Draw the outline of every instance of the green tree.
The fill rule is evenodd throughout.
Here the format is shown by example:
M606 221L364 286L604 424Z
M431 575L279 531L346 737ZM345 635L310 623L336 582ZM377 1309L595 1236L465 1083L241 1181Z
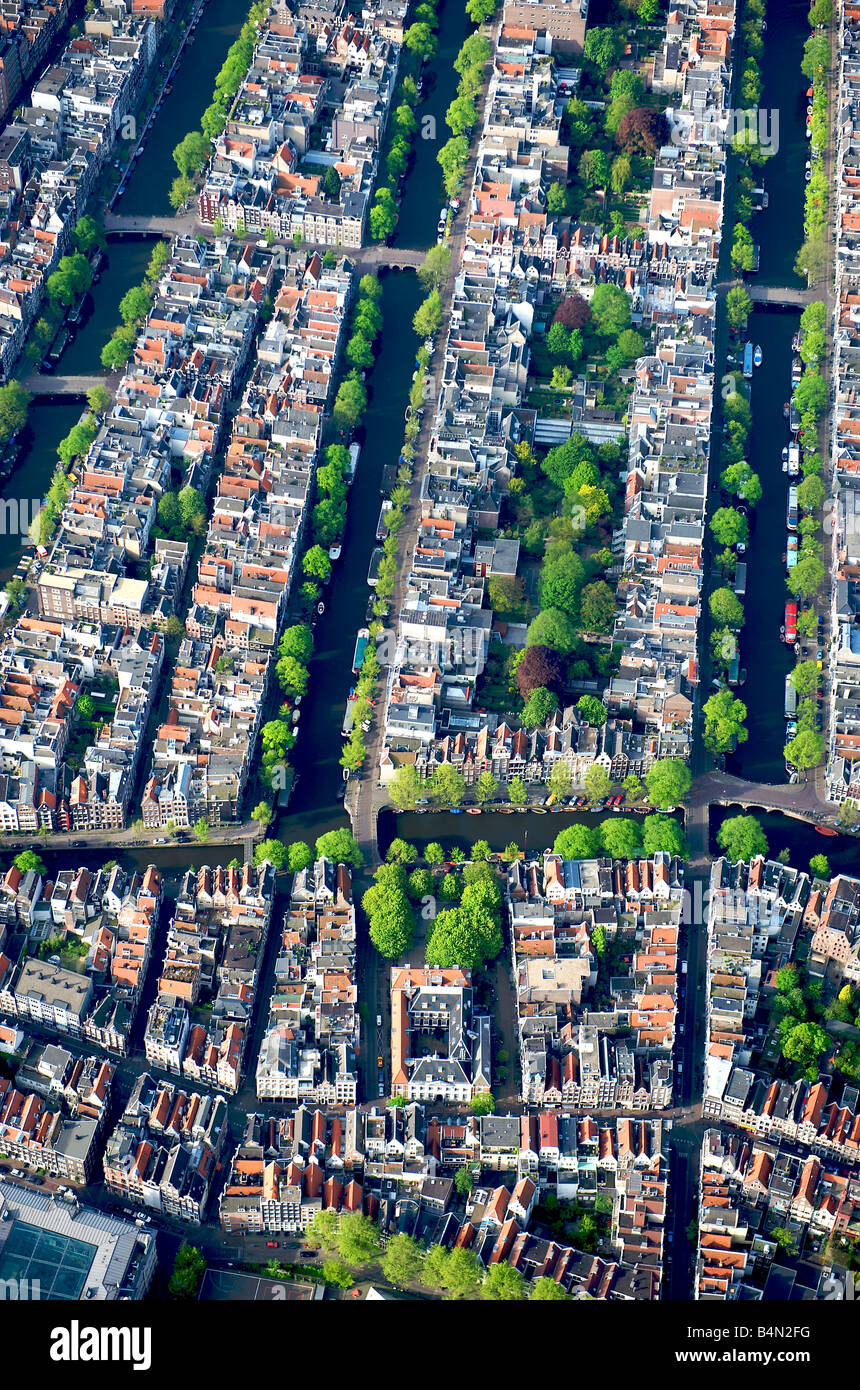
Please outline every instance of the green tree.
M474 1097L470 1103L470 1110L472 1114L477 1116L493 1114L495 1111L495 1101L493 1096L489 1093L480 1093Z
M475 799L478 804L483 805L493 800L497 794L499 785L496 779L490 771L481 772L475 782L474 793Z
M815 854L810 860L810 870L812 874L819 878L826 879L830 877L830 867L829 862L826 856L822 854Z
M497 0L467 0L466 7L466 12L471 20L477 25L483 24L495 12Z
M192 833L199 843L205 844L208 839L209 831L209 826L207 820L203 817L199 817L192 827Z
M423 262L418 271L418 278L423 288L429 292L434 289L439 289L446 279L450 270L451 253L450 248L443 243L432 247L427 252Z
M295 873L309 867L313 862L313 855L309 845L305 842L295 841L287 846L286 866L290 872Z
M608 856L615 859L630 859L638 856L641 851L641 837L639 827L635 821L628 818L612 817L602 821L597 830L601 847Z
M477 121L477 111L474 101L468 95L460 94L449 104L446 112L445 121L455 136L459 136L473 127Z
M342 1260L334 1259L325 1260L322 1266L322 1273L326 1283L344 1289L351 1287L355 1282L354 1277L347 1265Z
M423 1264L423 1251L419 1242L406 1233L397 1233L389 1237L381 1265L383 1274L390 1284L397 1288L404 1288L419 1281Z
M602 335L616 337L630 326L630 302L626 293L618 286L606 282L595 288L590 304L592 315L592 323L596 331Z
M719 544L729 547L747 542L749 533L748 523L745 517L733 508L721 507L714 512L710 523L711 529Z
M76 251L88 257L96 249L105 249L107 242L103 225L89 214L84 214L78 221L72 231L72 239Z
M369 224L371 236L375 241L384 241L393 233L397 220L397 210L395 201L390 189L381 186L376 192L369 214Z
M346 829L337 829L325 833L317 838L315 845L315 854L317 858L326 857L336 864L342 863L357 871L363 864L363 855L351 832Z
M649 798L655 806L666 809L673 807L681 802L689 790L692 778L690 771L684 762L676 758L665 758L655 762L645 776L645 782Z
M434 288L417 309L413 318L413 326L417 335L422 338L432 337L436 332L441 324L443 311L441 296L439 290Z
M362 1267L378 1257L381 1251L381 1240L378 1226L366 1216L358 1212L344 1212L340 1217L337 1235L337 1249L342 1259L349 1265L355 1267Z
M531 692L525 704L522 714L522 722L527 729L542 727L558 707L558 700L555 694L543 686L537 686Z
M623 50L623 41L619 32L608 26L595 26L587 30L583 51L586 59L599 73L604 74L618 61Z
M45 862L34 850L23 850L13 857L14 867L24 874L31 872L42 874L46 872Z
M551 647L562 654L568 654L576 645L578 636L577 627L568 614L560 609L548 608L542 610L529 625L527 636L527 645L543 645Z
M768 850L768 841L760 822L752 815L738 815L724 820L717 831L717 843L725 852L728 858L734 862L743 861L747 862L760 855L766 855Z
M585 777L585 788L590 804L595 805L606 798L612 790L612 783L609 775L601 764L595 763L587 771Z
M730 690L725 688L712 695L705 703L703 709L705 721L703 738L706 746L713 752L722 753L734 751L738 744L747 742L748 732L743 724L747 714L747 708L743 702L733 696Z
M481 1290L483 1299L498 1301L523 1301L526 1297L526 1284L523 1275L511 1265L501 1261L489 1267Z
M599 853L600 845L597 830L581 824L575 824L566 827L556 836L552 852L559 855L564 859L579 860L595 858Z
M438 43L430 28L429 24L419 22L411 25L404 34L404 45L420 59L426 62L431 60L437 53Z
M195 1298L206 1266L206 1261L199 1249L183 1242L176 1255L168 1286L168 1294L171 1299L189 1301Z
M787 743L784 749L785 760L801 771L805 771L820 764L823 758L826 746L824 736L814 730L802 729Z
M454 1178L455 1189L460 1196L468 1197L474 1188L474 1179L470 1170L468 1167L462 1166L457 1169Z
M341 429L350 430L354 428L365 412L367 401L367 394L363 384L357 376L351 372L341 383L337 392L332 412L335 422ZM315 510L315 519L317 510L326 503L320 503Z
M616 606L614 593L608 584L600 579L584 586L581 593L580 604L580 624L585 631L603 633L610 631L614 622Z
M465 781L461 772L448 762L436 767L427 779L427 789L432 799L440 806L459 806L464 798L465 794Z
M414 765L407 765L397 769L388 785L390 798L393 805L409 810L413 809L424 792L424 783Z
M678 820L668 815L653 814L645 817L642 823L643 854L650 856L658 852L665 852L673 856L686 857L687 852L682 830Z
M570 1296L565 1292L564 1287L548 1276L541 1276L533 1283L529 1301L571 1301Z
M528 792L524 781L521 776L514 776L508 785L508 798L512 805L524 805L528 799Z
M729 324L735 328L740 328L745 324L752 309L752 300L746 288L742 285L731 287L726 296L726 307Z

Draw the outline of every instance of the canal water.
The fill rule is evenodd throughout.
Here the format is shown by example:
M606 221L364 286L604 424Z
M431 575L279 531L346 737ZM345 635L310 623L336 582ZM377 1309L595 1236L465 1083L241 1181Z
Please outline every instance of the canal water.
M325 595L326 609L315 629L315 645L309 689L302 702L300 733L290 759L298 777L287 814L279 818L273 832L286 841L299 839L311 842L327 830L349 823L337 794L343 783L339 759L343 748L340 732L350 688L354 683L352 666L357 630L366 624L370 591L366 580L381 502L380 481L384 465L396 464L403 438L404 417L418 344L410 323L423 294L413 272L394 271L383 274L381 349L367 381L369 401L362 428L363 438L357 474L349 494L346 528L341 558L334 565L332 582ZM375 768L365 774L375 777Z
M749 441L748 460L761 479L764 494L751 515L752 539L745 558L747 565L746 621L740 644L740 665L748 675L737 693L747 706L748 739L726 763L730 771L752 780L785 783L783 751L785 742L784 701L785 678L795 659L779 634L789 593L785 585L786 511L789 477L782 472L781 450L789 441L789 428L781 410L791 391L791 342L799 323L799 313L760 308L749 317L749 339L762 347L763 363L752 381L753 424ZM765 164L762 176L769 206L754 217L749 228L761 254L760 270L751 283L804 287L804 282L794 273L794 260L803 238L804 165L809 153L805 132L808 81L800 71L804 43L809 33L806 0L782 0L771 8L761 67L763 84L762 105L776 152Z
M474 29L465 12L463 0L442 0L437 10L439 50L435 59L423 69L425 99L417 109L418 125L413 146L414 162L407 174L397 227L393 239L394 245L411 248L425 248L435 243L439 213L446 196L436 155L452 134L445 122L445 112L456 94L459 78L452 64L465 39Z

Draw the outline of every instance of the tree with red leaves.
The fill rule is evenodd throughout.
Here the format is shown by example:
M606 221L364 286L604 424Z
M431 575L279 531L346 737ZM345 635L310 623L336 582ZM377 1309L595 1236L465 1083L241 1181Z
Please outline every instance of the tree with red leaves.
M591 314L590 306L585 299L578 295L571 295L562 300L555 313L553 319L553 323L561 323L566 329L584 329L590 320Z
M668 139L668 126L663 114L647 107L637 107L627 113L620 122L616 136L616 144L627 153L653 156Z
M564 689L566 682L566 663L557 651L545 645L538 644L527 648L516 669L516 684L521 695L525 700L534 688L544 687L556 693Z

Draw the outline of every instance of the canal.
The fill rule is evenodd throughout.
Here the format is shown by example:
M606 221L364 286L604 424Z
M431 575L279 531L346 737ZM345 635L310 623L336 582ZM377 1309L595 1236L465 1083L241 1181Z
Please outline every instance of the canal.
M786 512L789 477L782 472L781 452L791 436L782 409L791 392L791 342L800 322L798 313L763 308L750 315L748 337L762 348L763 364L752 380L753 421L747 459L760 478L764 492L751 517L752 538L747 554L746 620L740 643L740 665L748 674L738 694L747 706L748 739L726 763L730 771L752 780L784 783L786 779L783 754L785 678L795 659L780 635L788 593L785 582ZM753 218L749 229L760 248L760 270L752 283L805 287L794 271L794 260L803 238L804 165L809 153L805 132L807 80L800 71L804 44L809 32L806 0L781 0L771 10L760 67L763 85L762 104L776 152L763 167L762 179L768 195L768 206Z
M454 60L465 39L474 29L465 12L463 0L442 0L437 9L439 50L434 60L423 68L425 98L417 111L419 124L413 147L414 162L407 174L393 244L400 247L426 248L435 243L439 213L445 199L441 170L437 160L438 151L452 133L445 123L445 112L456 95L459 77L453 67Z
M396 464L403 439L404 415L418 344L410 323L423 294L413 272L394 271L383 274L381 350L368 377L368 405L362 426L360 459L356 478L350 490L342 555L334 565L332 581L325 595L326 608L315 629L309 689L302 702L300 732L291 757L297 780L287 813L278 818L272 832L285 841L298 839L310 842L329 829L349 823L337 795L344 783L339 759L343 748L340 732L350 688L354 683L352 666L357 630L366 625L369 591L367 574L381 502L380 481L385 464ZM365 774L375 778L375 768Z

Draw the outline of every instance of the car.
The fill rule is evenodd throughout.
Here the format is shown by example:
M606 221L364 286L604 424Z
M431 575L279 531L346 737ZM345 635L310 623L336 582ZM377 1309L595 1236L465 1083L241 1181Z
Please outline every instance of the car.
M382 1018L381 1014L377 1013L376 1018L376 1023L377 1027L382 1027Z
M300 1258L305 1259L310 1259L314 1258L315 1252L311 1251L302 1250L300 1253Z
M83 848L86 844L86 840L75 840L71 843L73 848Z
M385 1088L384 1084L380 1084L378 1088L378 1093L379 1097L383 1097L385 1094Z
M382 1068L384 1065L384 1057L380 1054L377 1059L378 1068Z
M266 1248L270 1248L274 1249L278 1248L278 1242L274 1241L266 1241Z

